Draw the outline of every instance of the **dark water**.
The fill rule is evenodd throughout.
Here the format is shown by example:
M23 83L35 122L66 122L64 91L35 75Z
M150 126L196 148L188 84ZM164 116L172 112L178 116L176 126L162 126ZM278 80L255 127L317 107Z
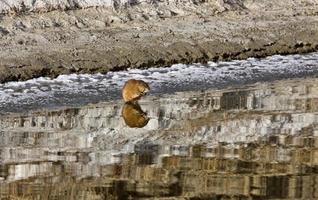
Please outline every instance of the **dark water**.
M195 92L185 92L157 97L148 97L141 101L139 105L125 105L120 101L107 102L75 108L68 108L51 111L41 111L34 113L9 115L0 117L0 199L220 199L318 199L318 79L297 79L250 85L246 85L233 88Z

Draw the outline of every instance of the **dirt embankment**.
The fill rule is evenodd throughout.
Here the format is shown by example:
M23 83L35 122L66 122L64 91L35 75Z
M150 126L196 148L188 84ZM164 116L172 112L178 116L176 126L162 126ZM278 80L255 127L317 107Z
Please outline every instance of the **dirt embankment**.
M205 62L211 60L243 59L249 57L261 57L274 54L305 53L318 50L318 0L285 0L281 1L251 0L235 0L227 1L223 0L171 1L109 1L65 1L45 1L30 1L25 0L15 1L6 0L0 3L0 56L0 82L16 80L24 80L41 76L49 76L54 77L60 74L75 73L93 73L100 72L105 73L111 70L121 70L129 68L144 68L156 66L167 66L177 63Z

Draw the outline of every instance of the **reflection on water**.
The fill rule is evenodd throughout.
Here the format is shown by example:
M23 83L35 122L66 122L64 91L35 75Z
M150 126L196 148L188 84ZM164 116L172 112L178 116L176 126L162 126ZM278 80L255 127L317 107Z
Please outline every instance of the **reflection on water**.
M147 115L141 108L138 102L131 103L129 102L127 103L125 103L122 110L122 116L127 126L128 126L132 128L141 128L147 125L149 119Z
M150 199L156 197L160 199L228 199L318 199L318 79L299 79L252 85L233 89L196 92L187 92L164 96L160 98L147 97L136 105L122 105L122 102L109 102L77 108L70 108L53 111L46 111L25 115L4 116L0 118L0 199ZM144 126L143 128L129 128Z

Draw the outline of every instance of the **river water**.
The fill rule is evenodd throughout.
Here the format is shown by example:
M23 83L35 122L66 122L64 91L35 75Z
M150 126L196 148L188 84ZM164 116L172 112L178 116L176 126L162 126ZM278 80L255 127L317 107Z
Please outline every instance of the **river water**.
M318 78L318 53L304 55L274 56L263 59L251 59L240 61L187 65L176 65L169 68L153 68L146 70L133 69L123 72L114 72L106 74L61 76L55 79L40 78L24 82L13 82L0 85L0 136L0 199L211 199L318 199ZM125 104L120 99L120 89L124 82L132 77L146 80L151 86L151 95L144 98L137 105Z

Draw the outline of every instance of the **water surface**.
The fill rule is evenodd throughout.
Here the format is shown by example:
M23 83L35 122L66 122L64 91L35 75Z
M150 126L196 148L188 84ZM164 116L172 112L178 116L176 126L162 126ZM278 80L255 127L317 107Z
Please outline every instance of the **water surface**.
M3 84L0 88L1 96L0 100L2 112L0 119L0 199L318 199L318 86L316 53L306 55L276 56L261 60L252 59L222 63L211 63L207 66L195 65L190 66L178 65L168 69L133 70L102 75L78 75L62 76L53 80L45 78L36 79L25 82ZM149 82L152 87L153 95L143 98L138 105L124 104L118 93L121 84L130 77L141 78Z
M127 126L121 113L124 106L121 101L106 102L77 108L71 108L25 114L18 114L0 117L1 132L0 151L1 160L0 171L0 199L12 198L39 199L129 199L166 199L170 197L194 199L297 199L316 199L318 195L317 191L318 143L318 79L297 79L249 85L233 88L195 92L181 92L160 97L148 97L140 102L140 108L150 119L143 128L131 128ZM138 109L130 108L135 113L139 113ZM141 115L132 115L138 118Z

